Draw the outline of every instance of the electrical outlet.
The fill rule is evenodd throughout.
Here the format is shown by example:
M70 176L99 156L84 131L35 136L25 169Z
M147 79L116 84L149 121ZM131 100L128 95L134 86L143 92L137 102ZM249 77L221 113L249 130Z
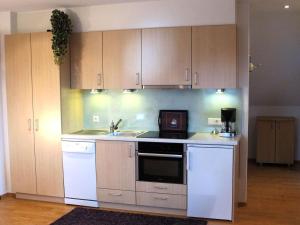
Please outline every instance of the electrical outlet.
M99 122L100 120L99 115L93 115L93 122Z
M221 126L222 125L221 118L208 118L208 125L215 126Z

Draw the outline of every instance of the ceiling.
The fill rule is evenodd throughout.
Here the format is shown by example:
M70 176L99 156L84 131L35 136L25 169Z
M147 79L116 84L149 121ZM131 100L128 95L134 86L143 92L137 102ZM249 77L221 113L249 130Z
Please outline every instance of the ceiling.
M133 2L152 1L150 0L0 0L0 11L13 11L15 12L20 11L39 10L53 8L67 8L71 7L88 6L93 5L112 4L129 2Z
M300 0L248 0L251 2L251 6L253 10L260 11L264 11L268 12L271 11L276 12L286 10L282 7L284 7L284 5L290 5L290 9L287 10L292 11L300 11Z

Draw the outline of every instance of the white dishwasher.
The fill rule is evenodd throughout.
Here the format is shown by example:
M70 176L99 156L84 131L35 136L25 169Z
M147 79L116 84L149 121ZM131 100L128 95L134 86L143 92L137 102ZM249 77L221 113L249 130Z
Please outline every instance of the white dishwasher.
M96 174L96 157L95 141L63 139L62 142L63 159L64 177L65 203L69 204L87 206L94 207L98 207L99 205L97 201Z

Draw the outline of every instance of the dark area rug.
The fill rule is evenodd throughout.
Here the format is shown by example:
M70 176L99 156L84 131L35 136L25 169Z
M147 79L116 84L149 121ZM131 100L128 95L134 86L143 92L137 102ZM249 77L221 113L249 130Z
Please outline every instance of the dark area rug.
M74 209L69 213L65 215L50 225L206 225L207 223L206 221L202 220L187 218L177 218L171 217L155 216L139 214L126 213L106 211L86 208L81 208L79 207Z

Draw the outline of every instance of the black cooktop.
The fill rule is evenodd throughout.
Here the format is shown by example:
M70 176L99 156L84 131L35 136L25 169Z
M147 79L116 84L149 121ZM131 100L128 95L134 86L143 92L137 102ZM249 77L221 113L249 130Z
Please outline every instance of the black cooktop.
M182 132L165 132L153 131L149 131L145 133L138 136L136 137L139 138L156 138L173 139L187 139L195 134L196 133Z

